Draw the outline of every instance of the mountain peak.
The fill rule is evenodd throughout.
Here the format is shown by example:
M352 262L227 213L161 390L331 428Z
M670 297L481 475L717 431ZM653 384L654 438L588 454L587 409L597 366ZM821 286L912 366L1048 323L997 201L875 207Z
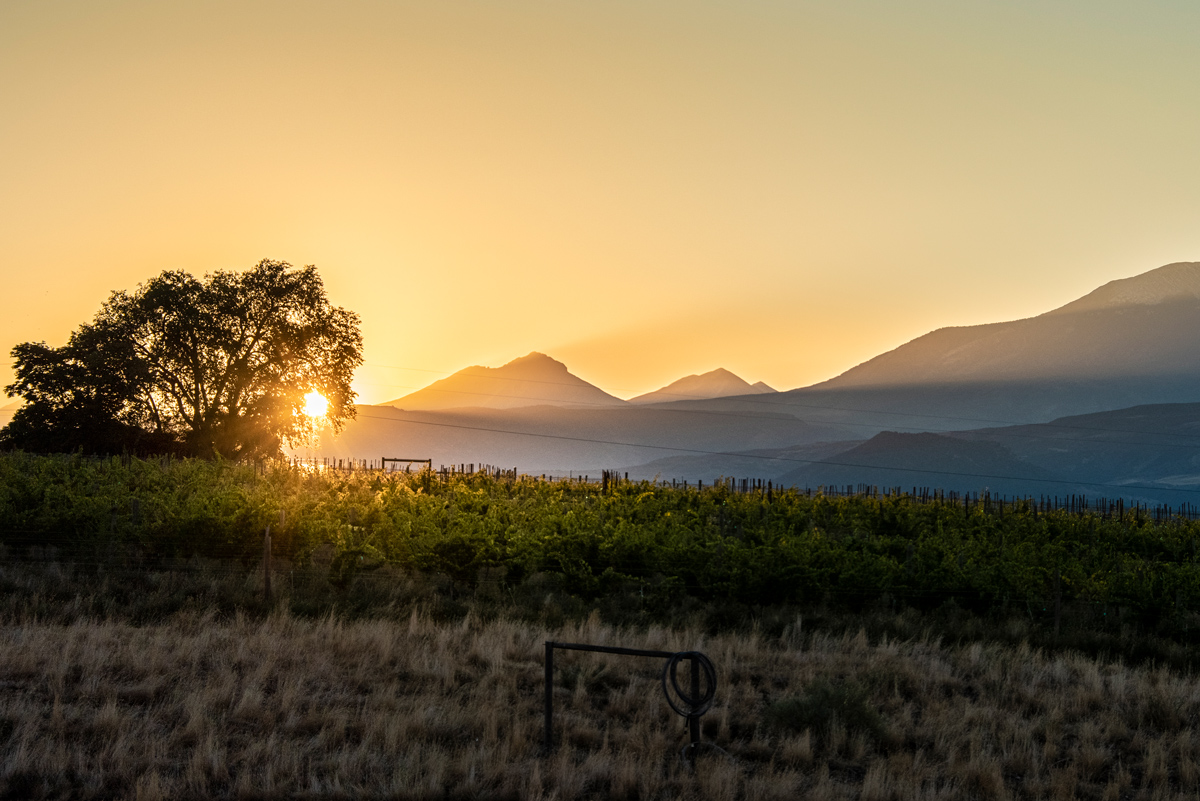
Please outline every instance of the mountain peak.
M529 354L512 360L504 366L509 366L530 363L548 363L565 367L564 364L543 353L536 351L531 351Z
M703 374L686 376L658 390L631 398L630 403L638 404L657 403L686 400L694 400L741 395L758 394L775 391L761 382L753 386L725 368L717 368Z
M512 408L543 405L577 407L607 407L624 405L624 401L611 395L570 373L566 365L545 354L535 351L495 368L473 365L425 388L383 404L410 410L430 410L471 407L496 408Z
M516 372L542 372L563 375L570 375L569 370L565 364L541 352L533 351L526 355L512 360L499 368L490 368L475 366L467 369L473 371L479 371L500 370Z
M1133 277L1111 281L1080 298L1046 314L1073 313L1133 306L1147 306L1175 300L1191 300L1200 299L1200 262L1178 262L1161 267Z

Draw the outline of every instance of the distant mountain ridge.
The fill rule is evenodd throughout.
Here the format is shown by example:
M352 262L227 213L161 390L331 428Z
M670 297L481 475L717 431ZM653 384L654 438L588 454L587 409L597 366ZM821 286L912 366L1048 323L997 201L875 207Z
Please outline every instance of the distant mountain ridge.
M824 389L1037 380L1101 380L1115 377L1200 376L1200 299L1200 263L1170 264L1135 277L1113 281L1075 301L1038 316L1015 321L937 329L855 367L830 380L807 389Z
M1060 418L1047 423L935 433L882 431L868 439L720 453L671 456L619 468L637 478L665 477L707 481L722 475L773 480L783 486L816 487L864 484L907 489L922 487L978 492L987 489L998 495L1035 497L1076 494L1098 497L1123 497L1141 502L1179 504L1200 502L1200 403L1150 405Z
M512 408L534 405L587 407L616 405L677 404L693 410L728 411L774 410L822 423L859 425L876 432L906 425L905 418L916 418L912 426L937 431L963 429L964 423L977 425L1034 423L1065 416L1149 404L1200 401L1200 397L1200 262L1178 262L1126 279L1112 281L1074 301L1034 317L1011 321L937 329L873 358L829 380L807 387L778 393L761 383L752 385L723 368L685 378L625 402L569 373L565 365L537 352L497 368L472 367L387 404L407 409Z
M774 393L777 391L760 381L754 384L750 384L735 374L723 368L718 368L706 373L687 376L657 390L631 398L629 402L633 404L643 404L745 395Z
M1180 262L1107 284L1073 302L1032 318L984 325L938 329L861 364L823 383L757 398L723 398L672 404L680 408L711 413L737 413L769 409L817 424L851 426L866 438L882 431L952 431L978 427L1042 423L1061 417L1148 405L1200 402L1200 285L1200 263Z
M533 352L497 368L474 366L463 369L422 389L380 405L391 406L408 410L437 410L474 407L494 409L507 409L544 405L584 408L600 408L626 405L626 401L609 394L569 372L566 365L542 353Z
M374 455L381 452L418 453L451 463L488 461L534 472L620 468L634 477L714 478L720 475L740 475L808 485L869 483L999 491L1006 494L1101 494L1195 502L1200 491L1200 447L1200 263L1180 262L1104 285L1074 301L1029 319L935 330L820 384L784 392L753 394L751 385L724 369L686 378L627 403L581 380L548 356L534 353L499 368L469 368L390 404L408 411L363 409L341 438L321 445L332 455ZM665 390L689 398L666 401Z
M1133 277L1111 281L1082 297L1045 314L1052 315L1118 308L1128 306L1148 306L1175 300L1200 299L1200 262L1178 262Z
M1017 456L1000 443L985 439L960 439L947 434L925 433L901 433L885 431L836 455L797 468L781 475L779 479L785 486L842 486L863 483L884 486L949 488L958 491L978 491L988 487L1000 494L1029 495L1082 492L1082 486L1064 481L1057 475Z

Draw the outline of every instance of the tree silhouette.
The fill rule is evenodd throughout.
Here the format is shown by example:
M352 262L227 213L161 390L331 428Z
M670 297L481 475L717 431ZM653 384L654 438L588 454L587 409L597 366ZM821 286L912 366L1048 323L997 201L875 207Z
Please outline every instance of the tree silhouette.
M217 272L199 279L181 271L166 271L130 292L114 291L91 323L80 326L61 349L25 342L12 349L18 379L5 390L26 400L0 435L0 445L38 451L165 452L236 459L279 454L284 443L296 443L314 432L314 421L303 415L304 395L315 389L329 400L327 420L336 431L354 414L351 374L362 361L358 315L329 304L315 266L293 269L288 263L264 260L247 272Z

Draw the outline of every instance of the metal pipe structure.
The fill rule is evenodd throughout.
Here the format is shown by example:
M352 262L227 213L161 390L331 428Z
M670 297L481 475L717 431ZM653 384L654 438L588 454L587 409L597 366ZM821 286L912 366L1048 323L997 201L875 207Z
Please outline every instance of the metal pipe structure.
M700 717L711 708L716 688L716 671L710 660L698 651L673 652L573 643L545 641L545 661L544 753L548 755L553 751L553 678L555 649L581 651L628 656L659 658L665 659L662 677L663 692L672 710L687 719L690 740L689 750L694 754L700 740ZM679 685L677 675L678 663L686 659L690 664L690 691L686 694ZM703 676L705 688L701 691L701 677Z

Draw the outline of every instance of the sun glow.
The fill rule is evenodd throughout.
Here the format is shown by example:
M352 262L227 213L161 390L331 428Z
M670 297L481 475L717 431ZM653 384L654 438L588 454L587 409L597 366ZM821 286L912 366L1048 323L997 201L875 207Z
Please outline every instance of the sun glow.
M328 408L328 400L320 393L314 390L305 395L305 405L303 410L305 414L311 417L322 417L326 415Z

